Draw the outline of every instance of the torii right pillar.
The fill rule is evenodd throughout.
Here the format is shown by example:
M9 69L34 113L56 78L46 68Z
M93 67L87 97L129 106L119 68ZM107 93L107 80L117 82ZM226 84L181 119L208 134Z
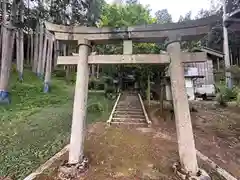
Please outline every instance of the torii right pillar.
M172 36L174 37L169 37L169 41L167 45L167 51L169 54L171 62L169 67L171 84L172 94L174 109L175 118L178 144L178 149L180 158L180 162L182 167L185 171L191 175L195 176L199 170L198 167L196 153L194 138L193 133L190 113L188 100L185 85L184 73L181 56L180 38L176 36Z

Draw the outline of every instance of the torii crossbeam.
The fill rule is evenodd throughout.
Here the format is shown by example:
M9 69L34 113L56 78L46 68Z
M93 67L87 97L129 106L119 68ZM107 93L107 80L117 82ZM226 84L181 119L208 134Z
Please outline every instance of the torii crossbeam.
M170 60L169 55L165 54L158 54L160 55L154 54L141 54L137 55L133 54L126 54L124 55L92 55L88 56L88 64L166 64L170 64ZM207 57L205 52L193 53L189 53L183 52L180 58L183 60L183 63L194 62L205 62ZM57 62L58 65L69 65L78 64L79 59L80 60L79 56L74 55L76 56L59 56Z

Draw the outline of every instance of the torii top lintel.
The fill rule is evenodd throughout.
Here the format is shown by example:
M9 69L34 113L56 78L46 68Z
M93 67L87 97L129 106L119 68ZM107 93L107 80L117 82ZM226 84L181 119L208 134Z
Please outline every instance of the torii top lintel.
M135 42L162 42L171 35L176 34L180 36L183 41L198 39L207 34L211 28L212 25L216 24L219 20L219 16L212 16L210 17L196 20L192 20L179 23L156 24L136 26L117 29L104 27L104 28L89 27L81 26L70 26L58 25L47 22L45 22L46 27L49 31L53 31L55 34L55 38L59 40L76 40L87 39L96 43L101 43L102 41L121 40L131 39Z

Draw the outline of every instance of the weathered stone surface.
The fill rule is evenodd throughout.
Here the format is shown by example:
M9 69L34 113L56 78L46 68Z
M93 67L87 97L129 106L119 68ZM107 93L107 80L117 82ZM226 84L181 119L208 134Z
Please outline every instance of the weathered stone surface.
M147 169L145 169L142 173L142 174L141 178L145 180L155 180L164 179L166 178L167 180L167 177L156 169L153 168L155 167L151 164L150 164Z
M77 26L68 26L58 25L47 22L45 23L46 27L49 31L55 31L56 39L63 40L71 40L75 39L76 40L85 38L91 41L98 42L108 40L125 40L132 39L133 41L148 42L163 42L168 37L173 34L180 34L183 40L190 40L197 39L204 35L208 33L212 25L213 25L222 18L218 16L213 16L197 20L192 20L180 23L169 23L161 25L157 24L149 25L144 25L132 27L128 27L115 29L106 27L102 28L91 27Z
M66 163L65 163L61 166L59 168L58 178L61 180L69 180L75 178L77 179L78 178L82 176L83 176L83 174L87 171L88 167L88 159L86 158L84 158L82 162L83 163L79 163L74 165L70 165Z

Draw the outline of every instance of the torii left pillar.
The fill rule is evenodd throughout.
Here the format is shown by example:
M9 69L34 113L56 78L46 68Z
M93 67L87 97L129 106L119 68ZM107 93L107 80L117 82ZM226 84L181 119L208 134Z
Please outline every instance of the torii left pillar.
M87 107L87 102L88 72L88 62L89 48L89 44L88 40L82 40L84 41L79 41L79 53L80 59L78 62L77 69L77 73L75 91L72 120L71 137L70 141L69 158L69 164L73 165L82 162L83 158L84 141L85 135L85 126Z

